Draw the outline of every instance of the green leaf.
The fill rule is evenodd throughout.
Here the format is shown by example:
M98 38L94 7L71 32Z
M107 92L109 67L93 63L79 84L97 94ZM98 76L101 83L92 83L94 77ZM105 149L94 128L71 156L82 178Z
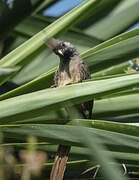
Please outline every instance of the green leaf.
M4 44L4 49L5 47L3 54L2 52L2 57L9 53L9 52L13 50L23 43L27 40L28 40L28 37L27 36L23 36L16 33L17 34L13 33L12 34L9 38L10 39L7 38L6 40L7 44Z
M113 98L119 96L131 95L135 94L134 95L139 93L139 92L138 88L130 88L132 89L128 89L124 91L111 94L108 95L103 97L104 98Z
M93 127L93 128L105 130L113 132L121 133L123 134L135 136L139 137L139 127L131 125L123 124L122 123L110 122L98 120L90 120L90 123L88 120L88 124L88 125ZM86 123L84 120L80 120L83 124L83 122Z
M113 9L108 15L99 20L94 24L93 24L93 18L89 20L92 22L92 24L89 25L91 26L86 26L84 30L84 32L85 32L94 36L100 39L106 40L126 30L131 26L137 22L138 22L139 16L139 1L137 0L132 1L130 0L122 0L118 5L118 6ZM101 17L102 13L102 11L100 14ZM105 2L106 1L102 2L105 3ZM106 12L107 14L107 11ZM111 28L108 28L109 27Z
M132 149L128 147L129 148L122 147L122 149L118 149L118 145L114 150L108 150L109 153L117 160L121 163L127 163L128 160L128 167L132 168L133 169L130 164L134 165L133 164L133 163L136 164L138 163L138 149ZM56 153L58 146L59 145L53 145L49 143L43 142L38 142L34 144L29 143L25 143L19 142L21 143L5 143L0 145L2 147L8 147L12 146L12 147L20 149L25 148L26 148L30 145L36 145L37 149L42 150L48 153L53 155ZM72 146L71 148L70 155L69 157L73 159L78 159L76 158L84 159L88 158L88 153L89 153L87 148L85 147L80 147ZM91 165L96 165L95 162L91 162L87 160L81 160L81 162L77 161L75 163L73 168L78 169L78 163L83 163L83 164L91 167ZM73 165L72 161L71 163L71 167ZM82 166L79 167L82 168Z
M123 153L122 151L120 152L121 151L116 151L117 149L115 148L115 151L107 151L108 153L120 163L137 164L138 164L138 158L139 156L137 150L135 154L133 151L128 152L128 148L124 148L123 146ZM83 147L79 147L73 146L71 147L70 156L73 160L73 158L77 159L78 158L83 159L87 159L88 157L88 148ZM57 150L57 145L53 145L49 144L50 145L41 145L40 144L39 149L46 151L46 152L51 154L55 154ZM92 162L92 166L95 165L96 165L95 162ZM89 163L91 168L91 161L90 163L88 161L88 165Z
M21 68L17 67L13 67L11 68L0 68L0 85L1 85L7 81L7 80L13 76L13 74L14 74Z
M30 126L32 127L23 125L21 126L18 125L17 127L12 126L12 128L8 127L2 127L2 131L5 132L13 133L21 135L26 135L30 132L34 132L37 136L40 136L40 132L42 137L48 136L47 137L47 139L55 140L59 141L59 138L58 133L60 136L63 135L65 140L63 140L63 143L67 141L72 142L74 141L75 144L80 141L81 144L85 146L87 144L89 148L88 149L88 155L90 155L91 159L94 160L104 168L103 170L104 176L108 178L109 177L115 176L116 177L112 177L116 180L118 176L118 179L122 179L119 174L120 170L116 169L118 168L113 169L110 164L109 162L114 161L111 155L111 154L106 151L102 151L104 150L104 148L100 143L101 141L95 133L92 133L93 131L90 132L89 127L88 129L86 128L76 127L68 128L68 126L62 126L62 131L60 130L61 128L57 126L56 125L55 133L57 128L58 132L55 134L51 125L49 125L49 131L46 126L45 128L43 125L34 126L32 125ZM66 136L64 136L65 132L64 131L68 129L68 132L67 130L66 132ZM109 173L109 171L111 168L112 173ZM92 136L93 134L93 138L92 140ZM83 140L87 139L86 140L86 141ZM72 134L71 132L72 129ZM107 171L106 169L107 166ZM51 128L51 132L50 130ZM89 141L89 145L88 143ZM117 170L117 174L116 172Z
M88 147L88 153L93 163L94 159L103 167L102 170L102 172L104 176L104 178L109 179L115 179L115 180L119 179L123 180L127 178L121 176L122 173L121 172L120 168L117 167L113 168L110 164L109 162L115 162L112 155L109 152L105 151L105 148L103 145L101 139L97 137L99 136L94 135L92 139L92 133L85 130L86 129L81 129L81 130L76 132L79 137L80 135L82 140L81 142ZM94 153L95 155L95 156L93 155ZM104 151L102 151L103 149Z
M134 93L132 94L116 97L105 99L99 100L95 102L94 113L94 117L98 119L99 118L113 117L114 116L126 115L134 113L138 113L139 101L139 97L138 93Z
M91 47L96 45L102 42L104 42L103 41L94 37L90 35L85 34L83 31L77 29L72 27L68 31L63 34L59 35L61 36L59 37L65 41L69 41L75 45L79 51L81 51L87 49L87 47ZM40 31L44 28L52 23L53 21L52 22L50 21L45 17L41 15L35 15L30 17L29 17L26 19L21 23L17 26L15 27L14 32L19 33L17 34L22 34L26 36L30 37L34 35Z
M103 69L112 65L112 64L116 64L124 61L128 59L132 56L132 57L137 55L139 53L139 49L137 41L139 41L139 33L138 29L136 29L134 30L116 37L109 41L105 42L86 52L82 55L85 60L87 61L90 68L92 72L95 72L99 70L99 69ZM21 95L21 94L33 91L38 90L49 87L52 81L54 71L53 71L49 73L45 75L44 75L37 79L33 81L32 81L24 86L20 87L20 88L13 91L13 94L15 95L11 96L12 92L4 96L7 97L11 97L15 96L16 95ZM37 84L39 81L39 87ZM116 62L115 60L116 58ZM1 96L0 98L1 100Z
M30 1L23 0L19 2L18 0L13 0L12 2L8 3L5 1L0 1L1 10L0 15L0 36L1 34L0 39L4 39L10 31L12 31L15 26L22 20L32 12L41 2L41 0L37 0L33 3Z
M44 49L35 56L35 58L29 57L28 56L29 61L28 61L26 66L24 66L20 72L12 79L12 83L13 82L19 85L22 84L23 84L31 80L44 73L48 72L53 68L58 66L59 61L58 57L53 54L48 48ZM79 52L82 52L102 42L102 41L99 40L91 36L89 36L84 33L83 32L73 28L71 28L71 29L58 38L64 41L71 42L77 48ZM34 16L36 17L31 17L27 19L23 22L17 26L15 31L19 33L26 34L30 36L31 36L43 29L47 24L51 24L46 21L46 18L39 17ZM23 75L26 74L26 76Z
M42 124L18 124L16 125L0 125L1 129L1 132L3 132L5 137L7 137L13 139L17 138L16 139L24 141L27 137L31 135L36 137L40 140L44 142L58 144L68 145L82 147L86 147L86 146L83 140L83 136L78 134L78 132L85 131L89 134L90 138L96 137L97 136L102 142L105 146L109 148L113 147L117 147L121 146L123 148L132 148L136 149L136 153L139 148L138 141L139 141L139 137L131 136L113 132L92 128L78 126L60 125L56 125L46 124L48 125Z
M109 15L113 10L115 8L120 4L121 0L112 0L114 1L108 0L104 0L106 1L101 1L101 2L94 11L91 12L91 16L88 19L84 20L77 24L77 27L84 30L84 31L93 26L95 26L94 24L97 22L101 21L103 19L108 16L109 16Z
M32 125L14 125L10 126L7 125L1 126L1 131L6 133L6 136L11 138L18 137L18 139L24 139L22 135L25 135L32 134L40 138L41 137L46 137L47 140L54 143L62 143L66 144L67 142L72 145L76 145L75 142L76 141L81 143L82 141L84 145L84 142L81 134L81 132L79 136L77 132L75 131L80 132L84 130L88 133L89 131L90 135L90 136L93 140L94 135L104 134L103 135L98 137L107 145L107 147L111 149L107 152L121 163L138 163L138 149L139 147L135 144L137 139L130 136L126 136L118 133L118 134L113 132L111 133L108 132L103 130L103 131L98 130L96 131L95 129L78 127L73 126L73 128L69 126L46 125L40 124L42 125L34 125L30 124ZM73 157L84 158L88 158L88 156L89 152L87 148L76 147L72 147L71 152L71 156ZM38 149L40 149L44 150L48 153L52 153L56 152L56 146L54 145L49 145L48 143L42 142L41 143L37 143L38 145L37 144ZM2 144L1 146L18 146L24 147L28 145L28 143L11 143L9 144ZM114 146L114 150L110 148ZM120 148L120 144L122 145L121 150ZM69 132L73 130L73 133ZM78 144L79 147L82 144ZM93 163L97 163L94 160ZM104 150L102 147L103 151L101 152L104 152ZM63 135L66 133L66 136ZM93 157L95 156L92 153ZM134 147L134 149L132 148L130 147ZM57 136L54 135L56 134Z
M91 100L97 97L100 97L110 93L118 92L120 90L126 89L129 87L136 86L139 82L139 74L134 74L136 75L129 75L121 77L101 80L95 81L91 81L82 83L78 83L76 84L63 87L54 88L43 90L20 96L14 97L16 98L11 98L0 102L0 113L1 111L0 118L1 122L3 122L7 120L18 119L22 120L26 118L31 118L39 116L50 110L57 108L68 106L81 103L81 102ZM14 90L12 94L8 93L6 98L6 94L1 96L0 95L1 100L12 96L19 95L19 91L17 95L15 94ZM21 91L20 91L20 93L26 93Z
M91 35L88 35L82 31L72 28L67 33L63 34L70 27L84 18L86 22L84 26L88 25L98 29L101 37L105 38L109 38L125 29L137 20L138 12L138 4L137 0L133 1L127 0L87 0L82 4L54 22L50 25L51 21L46 20L46 17L36 15L27 19L19 25L4 43L3 52L6 53L20 44L25 41L23 44L6 56L0 62L0 70L7 69L4 81L17 74L13 81L19 84L30 82L11 91L0 96L0 139L4 136L3 141L0 145L1 150L6 147L13 147L17 153L22 149L28 149L28 147L35 146L37 150L42 150L51 155L53 155L58 144L72 146L71 151L71 158L67 169L68 173L76 169L80 172L97 164L101 165L102 172L104 176L103 178L108 180L115 179L121 180L127 177L121 177L119 174L121 168L120 164L125 163L128 171L139 171L139 142L139 123L122 124L121 122L138 122L139 115L138 110L138 98L139 72L132 73L127 60L139 56L139 33L138 29L127 32L102 43L101 40L95 38ZM89 66L92 79L90 80L72 84L64 87L51 88L47 89L53 83L52 79L59 61L57 56L44 46L44 41L51 36L57 37L61 35L60 39L71 42L82 53L81 55ZM80 115L76 109L76 105L90 100L94 100L93 118L97 118L97 120L80 119ZM11 69L13 69L17 63L23 69L19 74L16 71L10 74ZM27 136L32 136L36 137L37 142L26 143ZM43 165L49 172L52 167L53 163L46 163ZM93 22L91 25L88 18L91 13ZM119 21L117 17L123 17L123 22ZM15 166L25 167L25 164L19 164ZM108 121L118 121L121 123L113 123ZM113 28L108 28L109 22ZM11 43L11 36L15 41ZM29 41L25 40L33 36ZM33 3L38 2L36 1L28 1ZM42 6L47 2L42 2ZM0 10L4 8L0 5ZM107 33L105 30L107 25ZM88 159L89 161L82 159Z
M138 44L137 46L139 39L139 33L138 28L127 33L125 33L110 40L99 45L94 48L93 48L82 54L83 58L87 63L89 66L91 72L93 73L98 72L98 75L101 75L100 72L101 69L103 74L104 69L112 66L113 65L118 64L125 61L129 59L137 56L139 51ZM49 67L50 68L55 67L58 63L58 58L55 58L54 55L52 57L48 56L48 62L47 66L44 66L45 63L43 63L43 67L40 69L44 69L47 73ZM29 75L30 73L30 69L26 68L25 67L25 71L19 75L19 80L15 81L16 83L20 82L20 78L24 77L23 74L28 72ZM40 60L44 59L45 55L44 53L43 57L40 57ZM36 60L37 64L34 64L38 66L38 60L36 57ZM117 67L113 66L113 70L114 69ZM30 64L33 65L33 63ZM47 69L45 68L48 67ZM50 63L50 67L49 65Z
M112 66L113 65L121 63L131 58L136 57L139 53L139 49L137 45L139 40L139 33L138 28L136 29L131 31L120 35L93 48L82 54L83 58L87 63L89 66L91 72L94 73L95 73L101 70L103 71L104 69ZM55 58L54 55L50 56L46 55L48 56L48 60L47 61L43 61L45 60L45 54L49 54L45 52L40 57L40 62L42 61L45 63L42 63L44 65L40 69L44 69L43 73L44 72L48 72L49 69L54 67L57 66L58 62L58 58ZM28 76L26 77L30 76L30 68L25 68L21 74L19 74L19 78L17 75L17 81L15 78L15 82L18 83L20 82L20 78L22 82L24 81L23 74L28 72ZM36 61L37 62L35 65L39 66L38 65L38 58L37 56ZM30 66L32 67L33 63L33 61ZM47 62L47 66L45 64L46 64ZM35 72L35 71L36 70L32 71ZM45 68L48 67L47 69ZM50 67L49 65L50 63ZM23 81L22 79L23 77Z
M118 64L130 59L131 58L137 57L139 54L139 48L137 45L139 42L139 28L136 29L122 34L118 36L95 47L82 54L83 58L87 63L88 64L90 69L93 73L98 71L112 66L113 65Z
M139 114L137 113L130 113L132 114L122 115L116 116L108 118L104 118L110 121L119 122L126 123L132 125L139 126L138 120L139 118Z
M101 0L94 0L90 1L86 1L63 16L53 23L47 27L45 28L30 39L20 46L3 58L2 59L0 63L0 66L4 67L7 66L13 66L18 64L22 62L23 60L36 51L41 48L44 48L44 42L49 38L57 35L65 31L79 20L79 18L81 19L86 17L90 11L92 11L97 5L100 1Z
M125 62L117 65L114 65L106 69L104 69L92 74L92 78L101 77L102 77L110 75L122 74L126 73L127 74L132 73L132 70L130 65L129 62Z

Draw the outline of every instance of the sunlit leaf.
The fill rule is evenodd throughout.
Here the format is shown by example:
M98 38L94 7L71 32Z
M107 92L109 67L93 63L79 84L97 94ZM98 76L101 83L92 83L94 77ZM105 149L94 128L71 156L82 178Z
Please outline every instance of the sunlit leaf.
M2 101L0 101L0 112L1 110L0 119L1 123L7 120L11 121L11 120L16 118L21 120L27 118L31 118L39 116L50 110L57 108L68 106L81 103L81 102L91 100L97 97L97 98L107 94L116 92L120 90L126 89L129 87L136 86L139 82L139 74L135 74L137 75L129 75L121 77L114 78L95 81L91 81L57 88L51 88L31 93ZM16 94L15 95L16 91L11 94L10 95L10 91L7 95L0 96L1 100L12 96L18 95L20 94Z
M87 16L91 10L92 11L95 8L100 1L101 0L94 0L90 1L86 1L80 5L76 8L75 8L68 13L63 16L53 23L38 33L23 44L10 53L8 55L1 59L0 66L4 67L7 66L13 66L18 64L22 62L23 60L36 51L41 48L44 48L44 42L49 38L58 35L59 33L63 33L65 31L79 20L79 18L81 19Z
M13 77L11 76L21 68L18 67L14 67L10 68L0 68L0 85L1 85L5 82L11 77Z
M90 22L90 26L86 26L84 31L87 33L92 35L98 38L105 40L110 38L122 32L123 32L129 28L129 26L133 25L134 23L138 22L139 16L138 12L139 10L139 1L137 0L132 1L130 0L122 0L118 5L118 6L113 9L113 5L110 12L107 16L103 16L103 18L98 21L94 24L91 20L93 20L93 18L89 20L93 23L92 24ZM105 4L105 0L103 3ZM107 13L107 10L106 12L103 13ZM101 17L101 14L100 15ZM109 27L111 28L108 28Z

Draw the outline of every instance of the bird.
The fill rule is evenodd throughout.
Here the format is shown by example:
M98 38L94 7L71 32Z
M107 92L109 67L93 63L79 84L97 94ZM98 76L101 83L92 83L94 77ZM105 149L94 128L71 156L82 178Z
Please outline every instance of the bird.
M76 48L69 42L62 41L54 38L51 38L46 41L46 45L60 58L59 66L54 76L54 83L51 87L53 88L58 87L69 85L73 83L81 82L85 80L91 79L91 77L88 66L87 65L83 60ZM54 165L51 172L50 180L61 180L63 177L70 150L71 147L67 145L59 145L57 153L55 157L54 164ZM80 105L75 105L76 108L83 118L88 119L92 119L93 100L78 104Z

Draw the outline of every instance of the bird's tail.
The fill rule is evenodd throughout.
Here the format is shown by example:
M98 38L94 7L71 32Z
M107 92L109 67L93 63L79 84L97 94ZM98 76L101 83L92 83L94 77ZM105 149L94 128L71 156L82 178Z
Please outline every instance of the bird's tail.
M60 145L59 145L57 153L55 157L54 164L51 172L50 179L51 180L62 180L63 178L66 166L66 165L68 158L71 146L70 148L70 146Z

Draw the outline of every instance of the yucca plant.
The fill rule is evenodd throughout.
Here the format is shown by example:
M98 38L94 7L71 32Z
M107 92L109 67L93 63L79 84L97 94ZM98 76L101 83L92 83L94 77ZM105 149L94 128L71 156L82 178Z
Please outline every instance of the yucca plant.
M21 179L31 179L32 168L33 164L43 163L44 171L43 176L37 177L40 179L49 179L50 172L53 164L53 157L56 151L58 144L68 145L72 146L65 174L64 179L80 179L84 176L87 180L87 173L92 172L88 179L95 177L99 180L99 175L104 179L111 180L122 180L130 178L127 174L137 175L139 172L139 129L138 125L139 119L139 96L138 94L139 76L138 72L133 72L129 62L130 59L137 68L136 61L139 55L139 28L128 31L129 27L138 22L139 16L139 0L87 0L58 19L46 17L42 15L43 10L56 1L23 1L28 8L28 12L18 10L23 9L22 5L15 0L8 4L1 0L0 13L0 41L0 91L0 140L1 144L0 149L0 179L11 179L10 168L15 170L22 167L22 172L19 173ZM88 65L92 76L91 80L53 89L49 87L53 82L53 76L59 62L58 58L45 46L44 42L52 37L71 42L80 52L84 60ZM73 118L65 111L64 106L69 107L93 99L95 103L93 111L93 120L79 119L74 118L75 111L71 107L71 114L73 114ZM19 158L15 158L9 151L12 147L18 156L19 153L24 163L18 162ZM45 163L34 158L38 157L46 159ZM100 169L100 174L94 173L94 169ZM50 157L47 159L46 155L39 153L43 151ZM9 161L11 155L13 160L11 165ZM4 165L8 164L9 169ZM12 21L8 21L10 17ZM8 16L14 14L14 16Z

